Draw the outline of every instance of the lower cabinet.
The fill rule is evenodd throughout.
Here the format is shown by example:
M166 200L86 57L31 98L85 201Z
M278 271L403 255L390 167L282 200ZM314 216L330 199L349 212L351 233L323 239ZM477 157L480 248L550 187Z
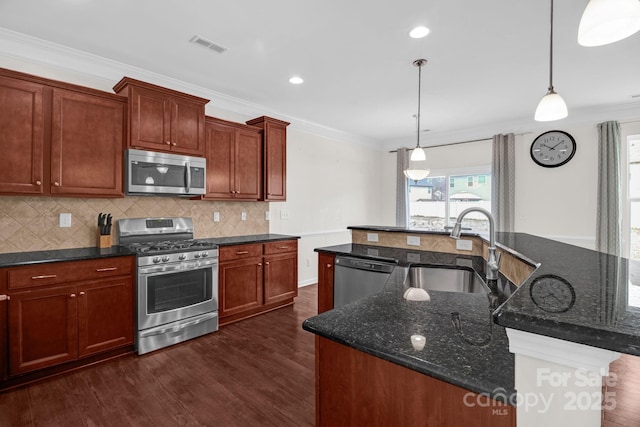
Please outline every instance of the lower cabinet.
M63 363L71 368L98 360L101 355L120 348L124 352L133 350L134 309L133 302L135 257L117 257L93 260L43 264L32 267L18 267L8 270L7 308L8 378L15 379L31 372L45 377L48 371L44 368L56 368L55 373L64 370ZM36 281L36 285L26 283L26 279ZM72 276L85 279L73 281ZM40 285L37 280L49 282Z
M318 313L320 313L333 309L334 273L335 255L330 253L319 252L318 257Z
M250 317L273 309L292 304L297 294L297 240L288 240L275 242L228 246L220 247L219 284L219 308L220 324L224 324Z

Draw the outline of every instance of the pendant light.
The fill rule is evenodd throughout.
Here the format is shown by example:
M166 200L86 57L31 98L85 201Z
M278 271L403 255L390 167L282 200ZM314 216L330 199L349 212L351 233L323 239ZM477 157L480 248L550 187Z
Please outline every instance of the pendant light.
M604 45L616 42L632 35L640 30L640 1L636 0L590 0L585 9L580 22L578 32L578 43L583 46L591 47Z
M549 73L549 85L547 94L543 97L537 107L534 117L536 121L552 121L562 119L568 116L567 106L561 96L555 92L553 85L553 4L553 0L551 0L550 15L550 50Z
M425 178L429 175L430 171L426 166L426 156L424 151L420 146L420 124L421 102L421 67L427 63L427 59L418 59L413 62L414 66L418 67L419 72L418 95L418 112L416 116L417 128L417 143L415 148L413 149L410 157L409 168L403 171L406 177L415 181L421 180Z

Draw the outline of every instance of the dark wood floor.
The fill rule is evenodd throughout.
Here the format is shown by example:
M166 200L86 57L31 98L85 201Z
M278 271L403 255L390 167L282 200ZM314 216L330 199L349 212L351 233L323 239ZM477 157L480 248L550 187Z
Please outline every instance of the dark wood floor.
M314 336L300 328L303 320L316 314L317 285L301 288L294 305L226 326L217 332L168 348L141 356L130 355L92 367L0 394L0 426L62 426L66 427L85 426L225 426L313 426L315 421L315 389Z

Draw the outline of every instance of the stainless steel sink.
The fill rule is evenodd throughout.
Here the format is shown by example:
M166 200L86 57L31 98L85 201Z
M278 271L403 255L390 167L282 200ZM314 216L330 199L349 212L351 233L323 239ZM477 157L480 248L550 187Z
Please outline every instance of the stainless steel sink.
M467 268L449 268L417 265L413 265L409 267L404 284L405 289L412 287L428 290L469 293L489 293L490 291L482 279L473 269Z

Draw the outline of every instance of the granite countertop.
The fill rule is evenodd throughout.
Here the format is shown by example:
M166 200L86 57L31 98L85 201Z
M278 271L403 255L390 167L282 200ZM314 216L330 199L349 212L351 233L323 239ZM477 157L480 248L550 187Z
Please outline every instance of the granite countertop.
M383 292L327 312L306 320L302 325L305 330L417 371L479 393L485 393L503 401L514 393L514 356L509 352L507 336L504 328L492 322L492 312L496 305L486 294L479 294L429 291L430 302L408 301L403 298L405 278L410 264L424 264L432 266L473 268L483 277L485 262L481 257L352 244L347 244L316 249L323 252L398 262ZM515 289L515 285L502 276L497 282L490 284L492 295L497 295L498 304L507 299ZM410 337L414 334L423 335L426 339L425 348L418 351L413 348ZM459 313L460 329L456 329L452 320L452 313Z
M513 293L503 292L500 304L492 313L494 323L491 343L481 351L474 345L461 345L459 337L452 328L450 313L456 304L463 304L460 310L463 329L482 331L483 306L488 310L486 303L473 294L450 294L447 302L437 295L419 311L414 319L402 323L398 314L409 310L398 296L398 282L389 281L389 290L360 301L306 320L303 327L307 330L399 364L475 391L501 395L505 389L508 396L513 390L513 360L509 355L504 329L506 327L606 349L640 356L640 263L524 233L496 233L497 246L538 267ZM395 259L401 266L413 263L446 263L447 257L455 257L455 266L469 261L459 255L373 246L348 244L316 249L318 251L376 259ZM433 341L439 348L414 352L408 340L412 329L427 325L427 345ZM444 231L411 230L394 227L361 226L348 228L363 230L439 234L449 234ZM483 276L484 261L470 259L474 269ZM475 327L464 328L466 316ZM553 281L550 289L546 288L550 277ZM483 369L490 370L486 377L482 375ZM470 366L468 373L460 366ZM468 232L468 236L483 237ZM472 298L478 299L473 306Z
M74 261L123 256L136 255L136 253L124 247L118 246L113 246L109 248L101 248L91 247L54 250L8 253L0 254L0 268L54 262ZM197 240L206 240L220 246L234 245L252 243L261 243L284 240L299 239L299 236L293 236L277 234L260 234L253 235L222 237L202 239Z

